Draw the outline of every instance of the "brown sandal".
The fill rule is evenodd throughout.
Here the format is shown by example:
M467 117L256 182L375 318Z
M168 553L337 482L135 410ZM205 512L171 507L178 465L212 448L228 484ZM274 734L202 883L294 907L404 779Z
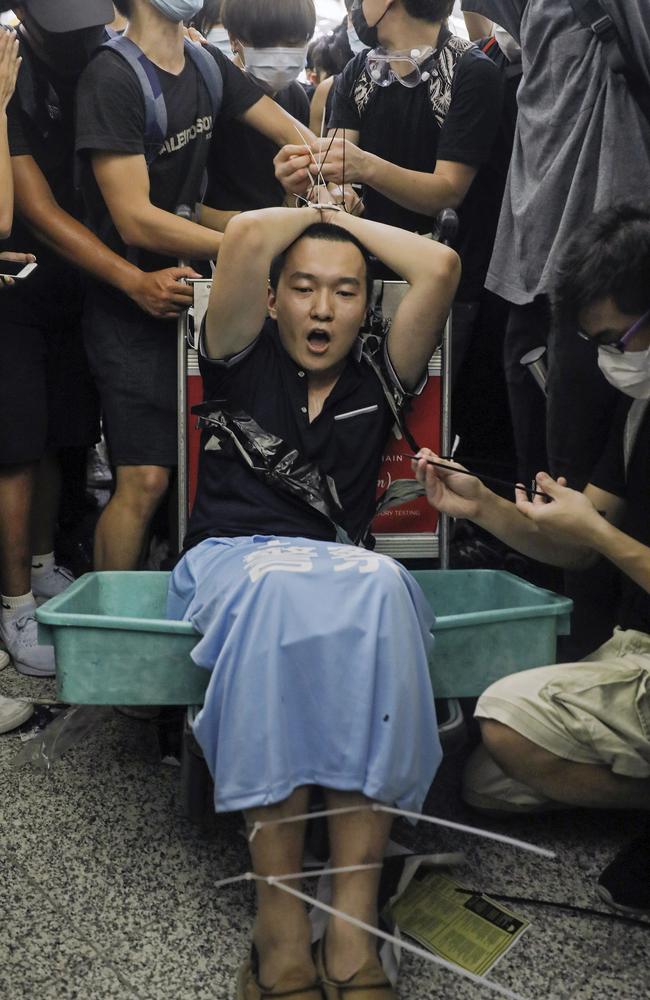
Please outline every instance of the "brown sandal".
M315 979L312 983L283 990L281 985L270 989L260 983L258 977L258 959L254 948L251 957L244 962L239 971L237 982L236 1000L276 1000L276 998L290 998L290 1000L324 1000L324 995L319 980Z
M316 968L321 981L323 993L326 1000L398 1000L391 984L386 976L379 960L370 960L350 978L344 981L338 981L331 978L326 970L324 938L319 941L316 953Z

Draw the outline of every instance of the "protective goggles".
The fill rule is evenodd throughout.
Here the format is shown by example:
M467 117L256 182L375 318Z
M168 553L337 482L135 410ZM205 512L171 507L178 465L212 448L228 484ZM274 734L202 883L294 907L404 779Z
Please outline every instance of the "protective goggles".
M422 70L420 66L434 54L434 50L430 45L422 48L414 48L407 51L388 52L381 47L371 50L366 57L366 67L372 82L381 87L387 87L396 81L408 88L414 88L421 82L428 80L431 74L428 70Z

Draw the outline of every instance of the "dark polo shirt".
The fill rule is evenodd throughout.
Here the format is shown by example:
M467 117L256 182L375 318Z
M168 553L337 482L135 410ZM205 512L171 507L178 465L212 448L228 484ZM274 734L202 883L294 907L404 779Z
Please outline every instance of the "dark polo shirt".
M224 400L224 409L246 411L260 427L278 436L333 479L344 511L342 523L350 536L355 539L373 514L378 474L382 456L394 419L378 377L366 361L351 356L318 417L310 423L308 415L308 376L283 349L275 321L268 319L257 339L244 352L224 362L201 357L205 400ZM262 535L297 536L327 541L335 539L334 529L325 516L260 480L234 452L204 450L211 431L203 431L197 495L184 547L190 548L206 538ZM385 351L378 359L388 384L395 387L399 395L405 395Z

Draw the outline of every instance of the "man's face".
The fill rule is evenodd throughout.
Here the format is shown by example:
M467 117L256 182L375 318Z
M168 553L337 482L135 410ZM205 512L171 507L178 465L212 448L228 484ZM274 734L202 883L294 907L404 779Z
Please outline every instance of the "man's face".
M289 250L276 290L269 289L269 315L277 320L280 339L286 351L299 366L310 373L319 375L338 374L357 337L366 309L366 263L355 244L303 237Z
M616 344L640 318L640 314L628 314L620 311L611 297L607 297L589 305L580 311L578 318L581 331L583 332L598 345ZM625 344L625 352L632 352L643 351L650 347L650 318Z

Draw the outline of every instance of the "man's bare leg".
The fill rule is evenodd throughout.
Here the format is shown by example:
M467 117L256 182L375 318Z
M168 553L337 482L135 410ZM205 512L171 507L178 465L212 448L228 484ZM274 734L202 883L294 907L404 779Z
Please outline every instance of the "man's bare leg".
M383 862L393 820L389 814L365 810L360 812L328 817L332 868ZM325 961L328 973L335 980L344 981L351 977L371 958L377 958L377 939L372 935L354 927L340 918L331 917L327 928ZM378 889L381 871L375 870L333 876L333 893L332 906L375 927L378 919L377 906ZM359 805L370 805L372 801L358 793L326 790L326 803L328 810Z
M18 596L28 593L31 587L31 569L32 543L30 529L30 518L37 464L0 467L0 592L8 596Z
M636 779L613 773L606 765L578 763L559 757L536 744L509 727L490 719L480 719L484 746L506 774L552 800L572 806L591 808L650 809L650 779Z
M259 980L265 987L272 988L281 981L283 988L300 987L313 981L316 974L310 951L311 930L306 908L302 902L279 889L263 883L257 883L257 911L253 939L259 955ZM300 822L263 828L258 832L250 845L254 871L261 875L285 875L302 871L305 833L305 822ZM303 787L295 790L289 798L277 805L251 810L245 814L247 824L250 828L256 822L303 814L308 811L309 787Z
M150 522L166 492L170 475L169 469L156 466L121 466L116 469L116 490L103 512L98 522L95 535L94 557L96 570L132 570L138 568Z

